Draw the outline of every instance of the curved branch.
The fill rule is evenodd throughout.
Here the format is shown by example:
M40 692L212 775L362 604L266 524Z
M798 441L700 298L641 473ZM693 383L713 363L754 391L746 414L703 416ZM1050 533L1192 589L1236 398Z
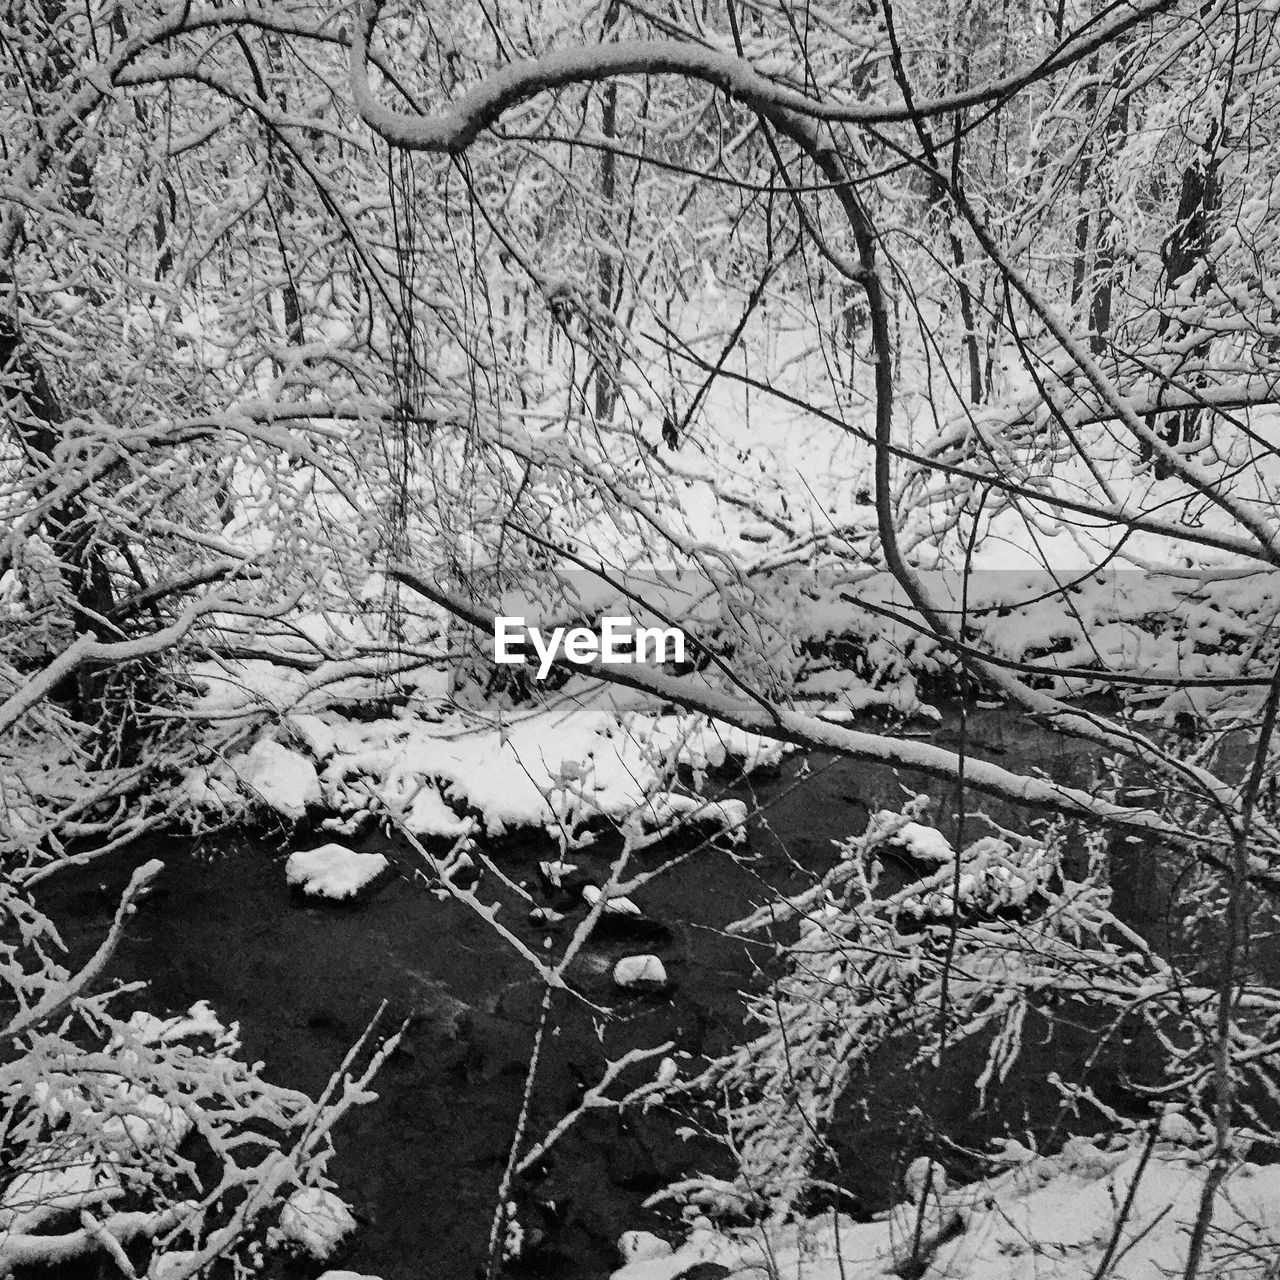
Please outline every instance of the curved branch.
M403 116L384 107L374 96L368 80L369 40L376 17L376 6L363 0L355 26L349 84L356 107L369 125L391 144L409 150L458 156L509 110L546 91L633 74L672 74L710 84L772 119L777 112L790 112L800 117L827 123L866 124L905 121L916 115L941 115L1009 97L1031 84L1080 60L1126 31L1172 7L1176 0L1155 0L1125 8L1122 17L1068 37L1053 55L1014 75L978 88L910 106L905 103L844 103L823 101L785 86L757 72L746 60L708 46L676 39L648 40L640 39L566 49L509 65L481 82L442 114L421 118Z

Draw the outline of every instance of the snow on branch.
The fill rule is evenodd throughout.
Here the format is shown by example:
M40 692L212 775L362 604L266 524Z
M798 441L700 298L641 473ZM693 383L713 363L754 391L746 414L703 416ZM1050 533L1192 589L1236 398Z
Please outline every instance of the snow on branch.
M163 861L152 859L135 870L123 893L107 936L93 956L74 977L50 987L43 998L33 1007L17 1015L0 1034L0 1039L7 1041L24 1034L52 1018L91 985L102 974L119 944L127 921L134 911L134 903L164 868Z
M597 661L589 665L571 665L568 669L636 689L764 737L949 780L958 776L959 760L955 753L926 742L898 739L850 729L780 705L767 707L710 687L703 681L636 666L606 666ZM1082 817L1160 837L1180 847L1192 840L1201 856L1212 855L1212 838L1169 827L1153 810L1120 805L1046 778L1018 774L986 761L968 758L963 766L967 787L1034 808ZM389 563L386 573L481 631L493 635L494 617L440 587L408 564Z
M349 80L353 99L365 122L391 144L409 150L458 156L507 111L545 91L632 74L672 74L708 83L771 118L786 114L833 123L885 123L944 114L991 100L999 100L1101 48L1125 31L1173 6L1174 0L1159 0L1126 8L1118 19L1086 27L1086 33L1068 37L1053 56L1009 77L978 88L921 103L823 101L784 86L756 71L745 59L708 46L679 40L629 40L562 50L505 67L465 94L450 110L433 117L403 116L384 107L374 96L368 78L369 43L379 7L364 0L356 23Z

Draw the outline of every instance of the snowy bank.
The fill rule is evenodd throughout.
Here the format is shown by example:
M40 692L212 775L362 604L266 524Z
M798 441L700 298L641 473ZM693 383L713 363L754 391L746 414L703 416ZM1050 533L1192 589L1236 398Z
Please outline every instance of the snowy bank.
M612 1280L674 1280L700 1263L720 1264L733 1276L769 1276L781 1280L897 1280L907 1269L922 1280L1095 1280L1101 1274L1131 1280L1163 1280L1184 1270L1188 1241L1209 1167L1206 1161L1174 1143L1158 1142L1143 1170L1142 1144L1121 1140L1110 1150L1076 1137L1057 1157L1039 1157L1024 1151L1025 1162L978 1183L931 1197L918 1233L919 1206L907 1203L867 1224L833 1217L726 1232L711 1229L703 1218L675 1252L637 1259L615 1272ZM1201 1274L1260 1278L1271 1274L1280 1240L1280 1167L1244 1163L1235 1170L1218 1195ZM910 1255L917 1233L921 1242L918 1267L912 1267Z
M183 785L188 806L197 812L233 816L237 791L295 823L316 809L329 813L325 828L350 835L374 815L387 815L415 836L453 840L473 833L494 836L519 828L559 829L589 819L623 819L637 810L650 829L685 822L721 830L734 842L742 840L746 809L740 802L711 802L669 790L675 774L684 769L700 788L708 774L736 763L747 771L777 763L785 747L704 716L661 714L638 695L602 693L585 682L570 695L515 711L479 711L443 701L368 720L352 719L333 707L314 706L304 687L280 681L260 662L245 662L228 684L224 662L193 710L221 718L212 725L232 723L237 710L252 724L266 701L273 709L272 725L246 750L243 723L234 730L241 742L220 762L190 770Z

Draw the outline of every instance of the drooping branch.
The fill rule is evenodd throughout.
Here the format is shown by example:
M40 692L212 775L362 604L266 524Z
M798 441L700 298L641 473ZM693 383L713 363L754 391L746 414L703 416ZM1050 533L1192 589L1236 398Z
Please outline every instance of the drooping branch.
M670 74L696 80L719 89L767 117L784 111L821 123L888 123L912 119L913 115L940 116L989 102L998 102L1080 60L1134 26L1148 21L1173 6L1177 0L1155 0L1125 8L1113 20L1090 25L1065 39L1054 54L1016 74L967 91L920 103L844 102L821 99L786 87L760 73L746 60L708 46L678 39L630 40L571 48L512 64L485 79L442 114L425 117L405 117L386 108L374 96L368 78L369 43L379 6L363 0L355 26L351 72L351 94L363 119L390 144L409 150L455 155L464 153L484 131L494 126L507 111L545 92L575 84L594 83L632 74Z

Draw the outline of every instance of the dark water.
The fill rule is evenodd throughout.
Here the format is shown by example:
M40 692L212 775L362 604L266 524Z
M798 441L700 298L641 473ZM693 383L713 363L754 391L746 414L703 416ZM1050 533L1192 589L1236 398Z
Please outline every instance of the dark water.
M412 853L379 835L361 846L390 854L397 872L369 901L347 908L304 905L285 888L286 848L262 839L154 840L108 862L55 878L40 899L80 950L96 945L132 867L149 856L166 860L160 890L143 904L114 965L115 976L150 980L150 1007L170 1012L207 998L223 1019L240 1021L249 1058L265 1060L270 1078L316 1092L385 1000L388 1028L412 1013L415 1022L376 1083L380 1100L344 1121L330 1172L363 1223L352 1245L331 1264L396 1280L458 1280L483 1265L494 1199L519 1109L542 993L528 965L474 914L427 891ZM528 1135L543 1134L598 1076L605 1059L669 1039L691 1054L723 1052L742 1033L742 990L758 983L773 950L725 936L722 929L779 891L795 891L831 864L834 842L863 829L869 808L899 804L913 780L886 769L819 757L790 756L776 773L728 789L762 806L744 858L708 845L634 895L646 914L669 931L654 944L605 937L592 945L577 972L584 989L607 1013L558 996L538 1073ZM676 1236L676 1220L642 1209L643 1198L671 1179L695 1169L727 1171L722 1152L704 1139L685 1144L672 1133L678 1119L658 1107L643 1116L594 1115L561 1141L541 1178L519 1183L522 1219L546 1237L525 1275L580 1280L607 1275L618 1263L614 1243L624 1229L644 1226ZM881 1207L895 1193L893 1164L919 1125L922 1081L882 1061L836 1129L843 1182L866 1209ZM1002 1130L1045 1132L1055 1121L1043 1075L1085 1056L1090 1032L1064 1024L1042 1042L1033 1034L1016 1077L987 1116L974 1116L976 1096L964 1087L928 1091L942 1130L975 1144ZM1029 759L1060 780L1088 784L1093 755L1000 712L977 712L968 724L974 753L1021 768ZM621 1000L607 976L618 954L659 950L677 987L671 997ZM1153 876L1135 873L1116 885L1130 920L1156 928L1164 897ZM550 851L539 837L508 840L492 851L509 875L537 892L536 862ZM536 948L546 935L526 923L528 907L487 876L482 896L504 903L500 917ZM609 847L571 857L585 870L606 874ZM948 830L955 796L916 780L938 798L938 824ZM1025 827L1025 815L981 803L996 819ZM947 721L932 738L953 746L958 727ZM658 865L673 849L644 854L644 866ZM652 1064L627 1079L633 1086L652 1076Z

